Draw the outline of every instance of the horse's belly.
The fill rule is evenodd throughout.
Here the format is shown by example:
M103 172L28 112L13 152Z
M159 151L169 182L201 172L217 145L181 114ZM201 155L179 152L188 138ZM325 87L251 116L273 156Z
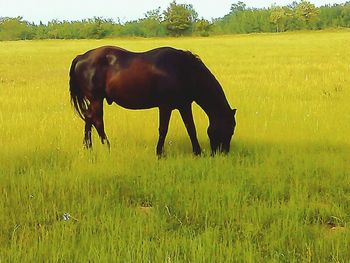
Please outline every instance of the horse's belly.
M112 98L112 101L121 106L128 109L147 109L152 108L157 106L157 105L154 101L150 100L145 101L145 100L138 98L133 98L119 97L116 97Z
M152 88L146 88L143 86L128 86L118 85L107 88L106 96L108 101L117 103L119 105L125 108L132 109L145 109L155 107L157 106L157 100L156 96L152 92Z

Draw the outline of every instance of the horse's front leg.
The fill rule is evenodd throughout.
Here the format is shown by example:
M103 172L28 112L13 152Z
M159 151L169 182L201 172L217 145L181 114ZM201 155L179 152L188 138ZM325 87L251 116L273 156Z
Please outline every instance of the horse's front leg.
M170 108L166 107L159 107L159 137L156 149L156 153L159 159L162 156L163 152L165 139L168 131L169 122L172 110Z
M194 123L191 105L191 103L180 108L179 110L189 136L192 144L193 152L196 155L200 155L201 153L201 148L198 141L196 131L195 125Z

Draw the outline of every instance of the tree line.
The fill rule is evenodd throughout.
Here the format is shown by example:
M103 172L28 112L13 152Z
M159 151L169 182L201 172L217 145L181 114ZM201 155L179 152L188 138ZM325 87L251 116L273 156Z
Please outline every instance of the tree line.
M204 36L226 34L264 32L280 32L298 30L317 30L331 28L350 27L350 1L343 4L328 5L317 7L306 0L298 2L293 2L288 6L280 6L274 5L268 8L249 8L241 1L232 4L228 14L221 18L215 19L210 21L200 17L191 4L179 4L174 1L163 11L159 8L146 12L143 18L123 23L118 19L108 19L97 17L76 21L63 21L53 20L45 24L41 23L37 24L26 21L21 17L0 17L0 40L56 39L98 39L112 37L153 37L176 36Z

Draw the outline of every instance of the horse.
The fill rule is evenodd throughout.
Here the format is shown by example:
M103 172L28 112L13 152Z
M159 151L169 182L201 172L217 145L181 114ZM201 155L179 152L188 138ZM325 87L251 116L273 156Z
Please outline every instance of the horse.
M186 128L192 144L192 148L195 155L200 155L202 151L198 141L192 111L192 102L196 102L204 111L209 119L209 126L207 132L210 141L211 153L228 153L230 149L230 142L235 130L236 122L235 118L236 110L231 108L218 81L198 56L190 52L169 47L162 47L143 52L132 52L119 47L111 46L102 46L77 56L72 61L69 74L70 78L69 85L71 102L76 112L85 123L84 144L86 148L92 148L91 131L93 125L96 129L103 145L107 144L109 149L110 145L104 129L103 112L103 104L104 98L110 106L113 102L125 108L135 110L159 107L159 136L156 151L157 156L162 156L171 113L175 108L179 111Z

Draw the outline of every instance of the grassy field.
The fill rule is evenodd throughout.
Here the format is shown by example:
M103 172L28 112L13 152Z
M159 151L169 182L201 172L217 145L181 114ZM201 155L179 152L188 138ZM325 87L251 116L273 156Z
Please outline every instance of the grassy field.
M0 42L0 262L350 262L350 34L346 30L330 32L309 32L278 34L240 35L223 37L171 39L116 39L108 40ZM158 133L158 109L139 111L126 110L118 106L105 106L105 125L112 147L110 153L101 145L94 130L94 150L90 152L82 149L83 123L74 113L69 101L68 86L68 71L72 58L86 50L105 44L117 45L135 51L168 45L197 53L220 81L231 105L238 109L236 133L231 144L232 150L229 155L211 158L206 129L208 125L207 117L198 106L193 105L199 140L205 152L199 159L192 155L190 142L178 112L173 114L165 147L166 158L157 161L155 149Z

